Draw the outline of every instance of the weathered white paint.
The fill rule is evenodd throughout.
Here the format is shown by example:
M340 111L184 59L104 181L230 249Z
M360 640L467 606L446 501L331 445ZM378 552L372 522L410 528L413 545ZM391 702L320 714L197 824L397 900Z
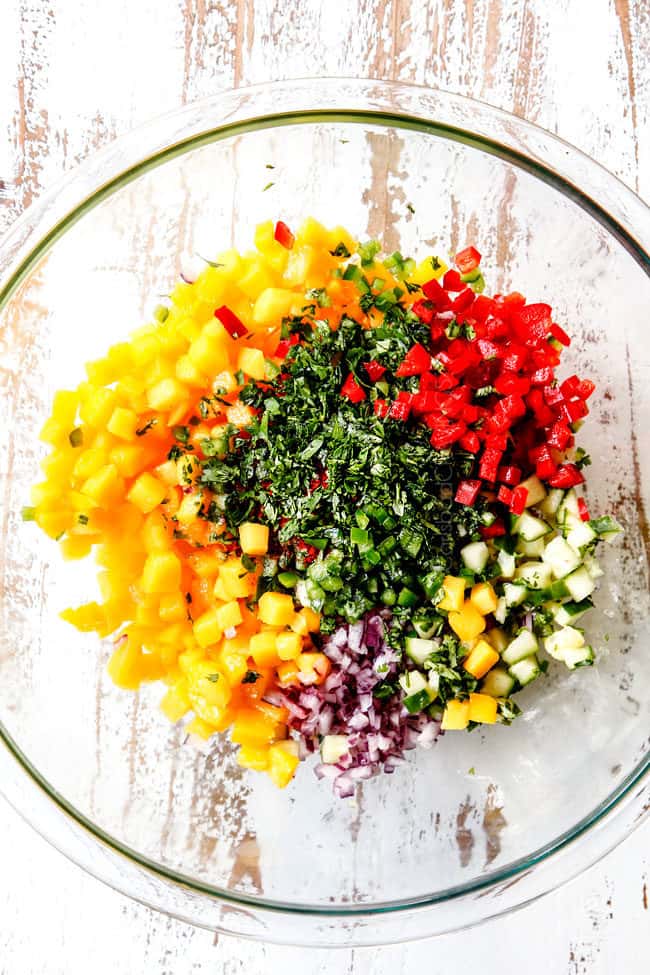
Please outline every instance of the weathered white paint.
M8 225L44 188L98 146L151 116L221 88L279 78L320 74L386 77L438 86L477 97L536 121L592 154L646 198L650 196L650 4L645 0L433 0L415 5L406 0L337 0L336 5L313 0L92 0L62 0L50 6L41 0L5 0L0 45L0 227ZM432 974L479 970L487 975L521 967L530 972L575 975L640 975L650 969L649 853L650 825L640 830L598 866L557 893L511 917L425 945L368 951L312 952L222 940L156 914L99 885L50 849L4 805L0 809L0 975L73 975L90 970L98 975L129 975L142 971L178 975L202 972L261 974L299 967L306 975L328 972L400 975L420 968Z

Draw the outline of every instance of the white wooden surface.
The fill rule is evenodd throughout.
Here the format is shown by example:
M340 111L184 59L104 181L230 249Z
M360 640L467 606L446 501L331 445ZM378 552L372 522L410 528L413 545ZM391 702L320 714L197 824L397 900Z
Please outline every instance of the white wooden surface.
M46 187L95 148L147 118L219 88L281 78L323 74L383 77L434 85L479 98L536 121L593 155L646 198L650 198L650 0L410 0L115 0L4 0L0 48L0 228L5 227ZM53 851L5 806L0 804L0 975L106 975L215 973L269 975L297 966L303 974L396 975L420 969L436 975L465 969L491 975L520 968L534 975L645 975L650 969L650 823L595 868L563 889L511 917L430 943L371 951L310 952L221 939L156 914L99 885Z

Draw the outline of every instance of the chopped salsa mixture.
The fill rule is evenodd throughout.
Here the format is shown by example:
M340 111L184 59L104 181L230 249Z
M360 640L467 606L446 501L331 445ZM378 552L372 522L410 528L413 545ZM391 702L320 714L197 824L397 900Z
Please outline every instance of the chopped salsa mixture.
M266 772L279 787L288 784L302 759L317 752L316 775L332 780L336 795L350 796L358 780L396 770L410 748L431 746L442 732L514 721L517 692L544 674L553 659L572 670L594 663L594 653L580 624L601 574L597 547L621 530L612 517L592 517L580 492L590 460L575 440L595 388L590 379L556 374L569 338L546 303L528 303L520 293L486 296L478 251L470 245L456 254L450 267L434 255L417 263L398 252L383 257L377 240L359 244L342 227L329 230L308 218L295 234L282 221L258 226L253 252L223 252L192 280L181 281L149 324L87 366L87 378L75 390L58 392L41 438L53 447L24 516L57 540L67 560L96 555L100 600L62 612L71 624L114 641L108 671L119 687L136 690L143 681L164 681L168 688L160 704L166 716L203 740L228 731L244 767Z

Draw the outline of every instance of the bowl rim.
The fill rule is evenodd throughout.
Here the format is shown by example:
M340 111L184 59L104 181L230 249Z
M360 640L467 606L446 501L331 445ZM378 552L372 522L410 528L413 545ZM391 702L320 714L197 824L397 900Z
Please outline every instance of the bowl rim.
M650 276L650 255L629 228L565 176L533 156L486 135L433 119L426 113L420 116L394 110L321 108L246 115L242 120L221 122L147 153L138 161L116 171L55 220L47 232L37 237L10 272L0 291L0 312L44 253L80 218L124 186L160 165L191 150L235 136L279 126L323 122L368 123L410 129L470 145L504 159L556 188L605 226ZM487 874L437 893L368 904L297 904L229 890L208 884L147 858L95 824L64 797L34 767L0 721L0 740L30 779L58 809L101 844L160 878L220 901L283 914L340 917L380 916L413 908L431 906L481 892L518 877L574 843L616 809L650 773L650 753L645 756L612 793L572 827L537 850ZM537 125L485 102L426 86L372 79L309 77L227 90L226 95L253 96L273 90L286 92L317 83L322 90L323 101L344 83L362 95L364 85L380 91L388 102L394 92L425 92L445 101L478 108L558 146L596 170L650 215L650 209L634 190L583 151ZM63 189L75 188L85 174L92 174L113 158L115 150L147 138L173 120L181 121L202 106L213 108L223 91L172 110L118 137L54 184L12 223L0 242L0 255L39 215L44 216ZM8 800L39 833L39 829L8 795ZM635 827L650 814L649 809L635 820ZM624 839L630 830L618 836L608 849Z

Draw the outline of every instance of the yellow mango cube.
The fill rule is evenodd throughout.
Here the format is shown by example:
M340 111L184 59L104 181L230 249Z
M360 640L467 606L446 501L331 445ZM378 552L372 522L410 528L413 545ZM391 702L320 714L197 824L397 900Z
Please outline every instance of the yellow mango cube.
M107 423L107 430L115 436L126 441L130 441L136 439L136 430L139 424L139 416L132 410L118 406L113 411Z
M463 605L460 611L453 611L449 612L448 619L449 624L461 641L472 641L484 631L486 626L485 619L470 600L466 600Z
M170 722L175 723L182 719L191 709L191 705L188 693L187 681L182 677L173 687L169 688L160 703L160 708Z
M217 268L209 265L201 271L195 281L195 289L197 297L200 301L211 305L213 308L222 302L228 286L228 280L222 268Z
M487 615L495 611L498 604L498 600L495 592L492 586L489 582L482 582L474 585L471 590L470 600L477 610L483 615Z
M438 604L438 608L457 612L461 610L463 605L464 599L465 581L463 578L446 575L443 581L444 598Z
M239 625L243 619L240 606L236 600L232 600L217 608L216 613L217 621L223 631L230 629Z
M471 693L469 697L469 720L481 723L495 723L497 719L497 699L488 694L476 693Z
M223 586L226 594L225 599L235 599L246 598L250 596L255 585L255 576L249 572L242 564L240 558L235 558L222 563L219 569L219 581ZM215 595L219 598L225 597L219 597L215 588Z
M63 557L66 561L77 560L85 557L91 552L93 541L93 536L89 535L72 535L63 539L60 543L60 547Z
M188 354L179 357L175 368L176 376L180 381L188 386L202 387L207 385L207 380L204 374L194 363Z
M270 630L253 634L250 639L249 648L250 654L253 658L257 666L262 668L271 667L278 663L280 659L276 646L276 631Z
M222 648L219 653L219 663L220 669L226 676L231 686L234 687L239 685L246 674L248 670L247 655L248 657L248 640L244 640L245 648L240 652L237 648L233 648L227 645L234 643L234 640L226 640Z
M268 526L252 523L242 523L239 528L239 535L241 548L244 553L252 556L266 554L268 550L269 538L269 530Z
M265 369L266 367L264 354L261 349L251 348L242 348L239 353L237 361L237 369L242 371L246 375L255 380L263 380L265 376Z
M214 607L205 612L194 621L193 628L194 636L199 646L204 647L211 646L219 642L223 634L222 628L219 624L217 616L217 609Z
M150 552L169 549L171 540L165 519L160 511L152 511L144 520L141 530L141 534L142 542L146 551Z
M263 771L267 769L269 758L269 748L262 745L241 745L237 753L237 761L240 766L257 771Z
M261 622L268 623L274 626L278 626L282 627L290 625L294 617L294 606L292 597L286 594L266 592L261 597L258 603L258 608L257 615Z
M499 661L500 657L499 653L484 639L480 639L463 662L464 669L473 676L478 679L482 677Z
M151 594L156 593L167 593L174 592L180 589L181 575L181 564L179 559L172 551L164 551L160 552L153 552L147 555L144 565L141 580L141 587L143 592Z
M449 700L444 710L441 724L442 730L462 730L467 728L469 722L470 704L469 700Z
M83 422L97 429L105 427L112 414L115 404L116 396L114 391L105 387L90 387L88 394L84 399L79 410L79 414Z
M265 290L273 287L275 283L274 276L271 270L265 262L260 258L252 258L248 264L247 268L244 273L237 282L239 289L252 301L256 301L260 294Z
M160 600L158 614L161 621L167 623L181 622L187 619L188 605L184 594L180 592L166 593L160 596Z
M159 505L167 494L167 487L155 477L146 471L138 477L127 494L127 499L140 510L143 514L147 514Z
M230 368L230 359L227 346L221 338L208 333L204 330L202 334L192 342L187 354L194 366L208 376L214 375Z
M88 496L101 507L108 507L113 504L124 494L124 482L114 464L108 464L101 468L87 479L81 487L81 493Z
M257 325L274 325L280 322L282 318L289 314L298 297L295 292L290 290L270 287L261 292L254 305L252 316L253 323Z
M283 788L291 781L299 764L298 743L294 740L288 740L273 743L269 749L269 760L267 772L276 786Z
M121 476L127 478L134 477L145 465L147 461L147 450L138 444L122 443L112 448L109 456L110 462L115 464Z
M174 377L169 377L162 379L150 388L147 393L147 401L149 408L156 411L165 412L171 410L180 403L184 403L187 398L187 388Z
M278 656L283 661L296 659L302 651L302 637L296 632L287 631L277 634L275 644Z

